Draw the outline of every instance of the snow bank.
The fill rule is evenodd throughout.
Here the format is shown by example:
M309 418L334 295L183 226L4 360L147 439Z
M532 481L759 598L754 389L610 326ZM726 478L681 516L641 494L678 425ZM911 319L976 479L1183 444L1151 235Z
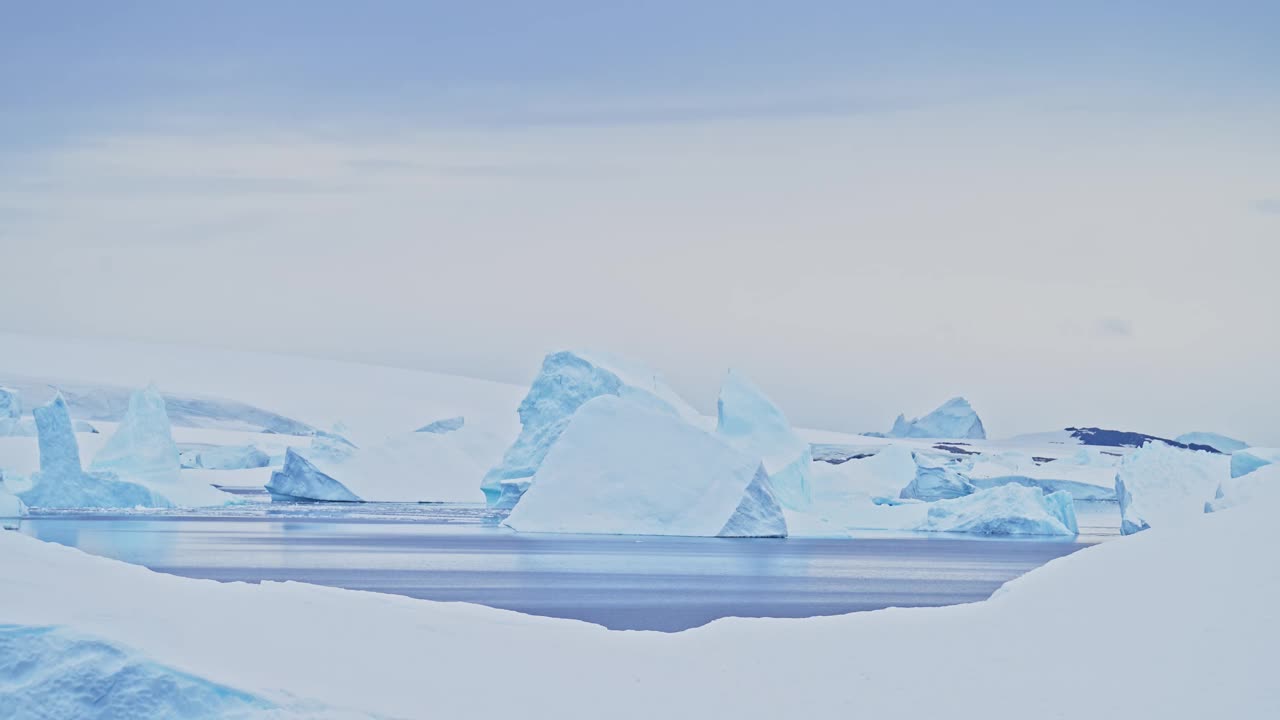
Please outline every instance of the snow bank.
M1116 494L1120 505L1122 533L1128 535L1156 526L1182 524L1203 512L1205 502L1215 494L1220 482L1228 477L1229 456L1205 451L1184 450L1160 443L1149 443L1125 458L1115 478Z
M1230 464L1230 473L1232 477L1241 477L1269 464L1280 463L1280 448L1265 448L1252 447L1232 453Z
M986 439L986 434L982 422L967 400L962 397L954 397L924 417L907 421L904 415L899 415L887 436L904 438Z
M1246 506L1206 515L1184 528L1163 527L1070 554L1007 584L989 601L942 608L893 609L803 620L727 619L681 633L613 632L582 622L528 616L483 607L288 583L217 583L160 574L13 533L0 533L7 588L0 598L0 622L30 627L54 626L130 650L133 656L280 705L311 704L301 717L400 717L489 718L494 716L494 657L516 669L501 680L503 697L518 698L522 718L599 718L603 707L615 719L700 718L862 717L889 720L978 715L992 720L1105 716L1123 718L1270 720L1280 715L1274 668L1280 640L1280 565L1274 561L1274 509ZM29 666L50 678L62 676L59 651L31 656ZM115 686L103 686L102 703L114 702ZM1046 652L1047 622L1052 624L1052 651Z
M607 395L624 397L634 402L643 403L692 420L699 415L652 371L609 356L561 351L546 356L540 371L518 409L521 431L498 465L489 470L480 486L491 506L502 492L502 481L533 477L547 453L560 435L577 409L592 398Z
M1187 445L1198 445L1211 447L1220 452L1229 454L1248 447L1247 443L1220 434L1209 432L1191 432L1177 436L1174 441Z
M143 485L120 480L111 472L86 472L82 470L78 446L66 405L61 395L57 394L48 405L35 408L33 412L38 430L39 460L40 470L28 478L28 488L16 494L30 507L55 508L122 507L168 507L170 503Z
M1015 484L1009 484L976 492L968 496L949 500L941 500L929 504L926 522L919 529L937 532L959 532L986 535L1054 535L1075 536L1078 530L1072 497L1069 493L1057 492L1046 495L1039 489Z
M544 459L527 492L503 523L519 531L653 535L725 536L786 536L786 524L759 458L739 453L718 438L647 401L605 395L589 400L579 408Z
M730 370L723 380L717 406L717 435L731 446L748 455L760 458L769 476L769 483L773 494L784 507L801 510L811 503L810 479L813 460L809 444L797 435L780 409L743 374Z

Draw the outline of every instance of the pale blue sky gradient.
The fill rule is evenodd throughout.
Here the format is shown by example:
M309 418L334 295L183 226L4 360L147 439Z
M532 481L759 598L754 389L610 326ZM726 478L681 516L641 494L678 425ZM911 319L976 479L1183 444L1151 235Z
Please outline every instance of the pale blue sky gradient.
M578 345L633 355L664 370L695 405L710 411L720 371L734 364L771 392L799 424L849 430L885 429L896 413L921 414L956 393L970 397L995 436L1086 423L1168 434L1207 429L1280 445L1280 332L1276 270L1280 263L1280 6L1273 2L641 3L220 2L0 2L0 243L7 269L0 287L0 330L177 341L348 358L527 382L544 351Z

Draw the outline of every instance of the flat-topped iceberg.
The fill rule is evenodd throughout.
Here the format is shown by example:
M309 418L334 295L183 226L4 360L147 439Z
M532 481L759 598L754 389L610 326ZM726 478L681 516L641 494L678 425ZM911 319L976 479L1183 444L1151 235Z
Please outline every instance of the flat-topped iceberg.
M140 484L120 480L112 472L86 472L82 469L78 445L65 401L59 392L48 405L35 408L33 412L38 431L39 469L29 480L29 488L17 494L27 506L41 508L66 508L167 507L171 504L165 498L156 496L150 489Z
M1111 458L1089 452L1089 448L1081 448L1075 455L1058 459L1038 458L1019 452L1006 452L980 456L974 460L973 467L966 475L969 483L978 488L988 488L1011 484L1016 484L1038 488L1047 493L1067 491L1077 500L1112 501L1116 499L1114 486L1115 466Z
M729 445L748 455L760 458L769 476L769 483L775 497L786 508L803 509L811 503L810 479L813 460L809 444L798 436L780 409L743 374L730 370L723 380L717 406L717 435Z
M1189 446L1194 445L1211 447L1220 452L1229 454L1248 447L1248 443L1216 433L1208 432L1191 432L1176 436L1175 441Z
M1047 495L1038 489L1015 484L1010 484L978 491L965 497L929 503L926 521L918 529L937 532L958 532L986 535L1050 535L1073 536L1079 533L1071 494L1064 492L1055 492Z
M1121 512L1121 532L1127 536L1150 527L1181 524L1203 512L1205 502L1213 497L1221 482L1228 477L1228 456L1213 452L1181 449L1161 443L1149 443L1125 457L1116 475L1115 488Z
M978 439L986 439L986 433L982 422L967 400L962 397L956 397L949 400L937 409L923 417L907 421L904 415L898 416L886 437L909 438Z
M1264 466L1280 462L1280 448L1271 448L1252 447L1234 452L1231 456L1230 467L1230 473L1232 477L1238 477L1246 475Z
M546 355L540 371L518 409L522 430L499 463L484 475L481 487L489 504L493 505L503 493L503 481L533 477L550 449L564 430L573 414L586 402L598 396L617 396L691 420L700 416L652 371L606 355L563 351Z
M770 488L767 474L758 457L743 454L714 435L645 400L605 395L589 400L578 409L542 461L532 483L504 523L517 531L617 534L749 537L783 537L788 533L782 510Z
M307 500L387 502L480 502L483 497L475 482L483 468L459 446L460 431L445 434L412 432L403 434L335 458L330 454L292 448L287 451L284 466L273 474L265 488L278 500Z
M233 470L263 468L271 465L271 456L253 445L224 446L208 445L180 451L180 461L182 468L195 468L213 470Z

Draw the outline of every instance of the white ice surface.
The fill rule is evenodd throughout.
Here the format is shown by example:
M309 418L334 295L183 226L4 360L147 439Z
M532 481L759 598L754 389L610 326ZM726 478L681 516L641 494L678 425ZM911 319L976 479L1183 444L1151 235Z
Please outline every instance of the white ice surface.
M1002 719L1090 717L1261 720L1280 717L1280 688L1273 678L1280 638L1280 563L1274 562L1274 508L1253 505L1202 516L1182 527L1162 527L1065 556L1005 585L990 601L942 608L895 609L801 620L726 619L682 633L614 632L581 622L534 617L488 608L289 583L227 584L164 575L13 533L0 533L7 585L0 597L0 623L64 627L70 632L128 648L137 657L239 690L289 709L309 703L293 717L354 717L362 713L393 717L491 718L504 707L526 718L595 719L603 712L620 720L666 718L860 717L881 720L971 717ZM495 697L494 662L519 670L505 674Z

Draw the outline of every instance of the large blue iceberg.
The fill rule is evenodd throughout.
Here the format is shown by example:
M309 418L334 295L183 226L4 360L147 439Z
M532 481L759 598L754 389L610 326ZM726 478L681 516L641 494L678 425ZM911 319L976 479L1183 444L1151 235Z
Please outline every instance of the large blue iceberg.
M748 455L760 457L769 476L769 483L775 497L787 508L802 509L811 504L811 477L813 460L809 444L797 435L780 409L743 374L730 370L723 380L717 407L717 434L727 443Z
M539 373L518 409L522 430L499 463L485 474L481 486L489 505L495 505L503 494L503 482L533 477L547 454L580 406L593 398L606 395L621 397L674 415L691 419L698 416L656 373L645 368L633 366L619 359L601 355L562 351L546 355Z
M744 537L786 537L784 512L771 491L767 475L758 457L741 454L714 435L651 403L607 395L592 399L579 408L541 464L527 492L503 523L521 532L539 532Z
M954 397L926 416L907 421L904 415L899 415L886 436L902 438L986 439L985 429L980 419L967 400L962 397Z
M928 507L927 519L919 529L940 532L960 532L985 535L1049 535L1072 536L1079 532L1071 494L1064 492L1056 492L1046 495L1038 489L1013 484L978 491L965 497L931 503Z
M170 503L144 486L133 482L122 481L110 472L86 472L82 469L78 444L74 434L66 403L59 392L49 404L33 410L38 432L40 468L31 478L31 488L17 494L30 507L44 508L133 507L168 507Z

